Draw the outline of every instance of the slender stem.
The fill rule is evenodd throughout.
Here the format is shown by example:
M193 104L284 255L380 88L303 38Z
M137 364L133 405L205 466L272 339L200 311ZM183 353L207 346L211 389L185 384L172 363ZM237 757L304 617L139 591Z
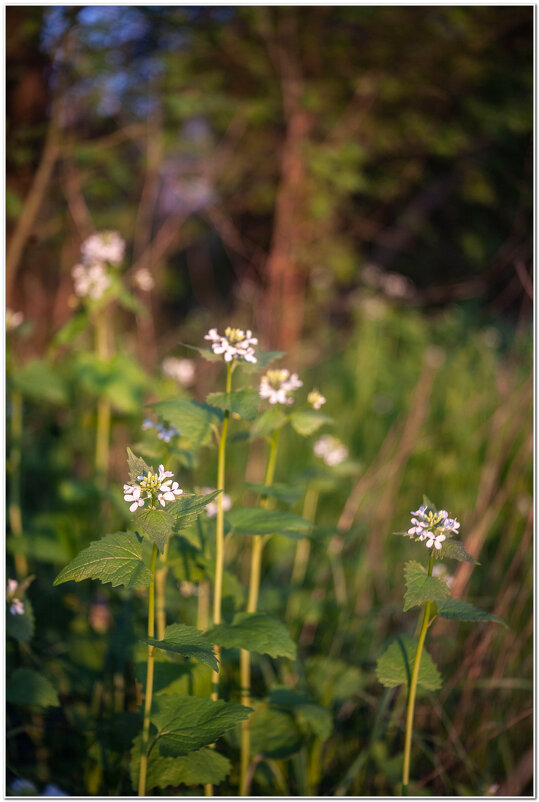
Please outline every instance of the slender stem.
M23 403L22 396L19 390L13 390L11 400L11 444L9 465L10 471L9 521L11 532L16 536L21 536L23 531L22 522L21 497L21 466L23 422ZM27 557L19 551L15 551L14 558L17 578L20 582L28 573Z
M95 464L99 482L104 485L106 481L106 476L108 469L111 420L111 405L106 399L99 399L97 403L97 419ZM96 354L101 361L105 361L110 357L109 346L109 318L107 309L100 309L95 315Z
M265 539L261 536L253 536L252 545L249 590L247 608L247 612L251 613L256 612L257 608L260 584L262 556ZM248 792L248 773L250 757L250 723L248 719L242 722L240 770L240 796L246 796ZM240 650L240 667L241 699L243 705L249 706L250 702L251 674L250 652L246 650ZM270 445L264 482L265 487L269 487L273 482L276 464L280 429L276 429L273 434ZM268 509L271 505L272 499L263 495L259 506Z
M307 568L307 565L310 553L311 541L307 538L303 538L297 542L296 552L291 579L291 585L301 585L304 580ZM317 489L312 486L309 486L305 495L303 511L303 518L308 521L314 522L317 508L319 494Z
M411 749L413 729L413 722L417 685L423 647L429 625L429 621L431 602L427 601L424 608L422 622L416 650L410 683L406 721L402 782L402 795L406 796L408 791ZM434 557L434 550L430 555L428 575L431 576L433 567Z
M148 644L147 663L147 670L145 700L144 715L142 735L140 765L138 791L138 796L145 796L146 790L146 782L147 768L150 715L152 703L153 687L154 661L154 647ZM154 638L155 630L155 580L157 553L157 547L154 543L152 552L151 565L151 569L152 579L149 587L148 606L148 625L147 632L149 638Z
M214 626L221 622L222 587L224 562L224 522L223 495L225 486L226 442L230 415L228 409L225 413L219 442L218 457L217 489L223 491L217 497L216 536L216 556L213 614L213 622ZM212 690L211 699L218 700L218 694L219 671L212 671ZM227 363L226 393L231 393L232 367ZM215 646L216 657L220 662L220 647Z
M166 627L166 615L165 600L166 580L168 569L166 562L168 547L168 541L165 545L163 553L159 558L160 567L156 570L155 579L156 605L156 622L157 640L163 640Z

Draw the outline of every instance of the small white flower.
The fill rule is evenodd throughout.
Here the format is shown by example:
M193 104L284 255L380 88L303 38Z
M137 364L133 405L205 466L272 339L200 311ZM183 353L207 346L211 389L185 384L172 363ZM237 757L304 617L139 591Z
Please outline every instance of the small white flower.
M427 532L426 536L427 538L427 542L426 544L427 548L431 548L434 544L435 549L441 550L443 541L447 540L446 539L446 534L441 534L437 535L431 532Z
M226 362L231 362L234 360L244 361L253 364L257 362L255 354L254 346L258 344L258 339L252 336L252 330L245 331L230 327L226 327L224 336L219 334L216 328L210 329L204 339L210 341L213 353L223 356Z
M10 610L11 614L16 615L23 615L25 611L24 607L24 603L20 599L14 598L10 606Z
M17 580L13 579L8 579L7 590L8 594L14 594L18 588L19 584Z
M195 377L195 365L193 361L189 359L180 359L173 357L166 357L162 363L162 371L164 376L177 382L181 385L187 387L192 385Z
M313 389L309 394L307 398L308 403L310 403L313 407L313 409L318 410L326 403L326 399L317 389Z
M423 540L427 537L425 530L428 525L424 521L420 521L414 517L410 522L415 525L409 529L408 532L410 534L418 534L419 540Z
M313 450L315 455L323 460L327 466L333 467L345 461L349 454L348 450L341 441L331 435L323 435L315 444Z
M216 517L218 510L218 504L217 499L208 503L205 508L206 514L211 518ZM228 511L232 506L231 497L225 493L221 494L223 512L224 511ZM215 490L215 488L205 487L200 489L200 493L203 495L209 494Z
M182 495L183 490L179 488L178 482L171 483L171 480L168 480L161 485L159 489L162 491L158 496L158 500L162 506L165 506L166 501L174 501L178 495Z
M144 292L149 292L154 288L155 284L154 278L150 272L147 268L141 268L134 274L134 282L137 287Z
M99 262L91 265L77 264L72 269L72 275L74 283L75 294L79 297L84 297L88 296L93 300L99 300L103 295L110 285L111 281L106 272L105 266Z
M24 317L22 312L15 312L8 308L6 308L6 331L10 332L14 330L20 326L24 322Z
M81 248L82 259L86 264L99 263L107 263L117 266L123 261L125 248L125 242L118 232L114 231L104 231L93 234L82 243Z
M279 404L288 405L294 402L293 392L304 384L299 379L296 373L291 374L287 369L274 369L269 371L260 379L259 394L262 399L267 399L270 404Z
M139 507L144 506L144 499L141 498L141 489L138 485L132 486L124 483L124 500L128 502L132 502L129 508L132 513Z

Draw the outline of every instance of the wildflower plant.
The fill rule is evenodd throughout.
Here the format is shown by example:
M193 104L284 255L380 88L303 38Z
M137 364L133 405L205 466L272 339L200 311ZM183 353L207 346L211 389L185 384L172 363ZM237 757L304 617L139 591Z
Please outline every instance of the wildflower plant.
M415 702L418 686L430 691L438 690L442 685L442 677L430 655L424 648L427 632L438 618L466 622L495 622L506 626L501 619L462 600L452 598L451 593L452 584L445 575L446 570L435 570L435 560L453 559L462 562L476 563L475 559L467 552L459 538L460 523L445 510L438 510L428 498L424 497L423 504L413 512L408 530L394 533L409 538L426 550L427 567L417 560L410 560L405 564L404 571L406 590L404 597L404 612L417 607L421 608L417 638L407 634L401 635L388 646L378 660L376 672L379 680L387 689L403 685L408 689L406 709L405 736L402 775L402 794L407 796L409 783Z
M260 349L250 330L228 327L222 336L214 328L205 336L211 347L200 349L203 358L224 363L224 392L212 392L203 403L182 395L150 404L151 414L144 419L141 430L157 436L163 457L157 469L128 449L128 476L123 486L123 498L131 520L127 527L90 544L56 578L55 585L71 580L97 579L135 591L148 590L145 687L140 734L132 744L130 773L140 796L155 786L166 787L170 779L170 758L174 759L174 780L182 782L188 767L190 784L204 784L208 795L230 770L229 761L210 747L218 738L241 722L238 744L240 751L239 792L244 795L249 791L250 741L250 715L262 715L266 704L251 698L251 653L256 652L293 660L297 649L282 621L258 610L264 546L276 532L298 541L309 537L314 523L299 515L276 508L276 501L289 498L293 504L300 497L275 482L280 432L288 425L304 438L311 435L331 419L319 410L323 397L318 393L303 403L298 395L304 383L286 368L268 367L283 354ZM268 444L264 482L245 484L259 498L253 506L232 506L227 479L227 443L230 426L241 427L249 442L260 438ZM207 696L154 691L156 652L193 659L212 670ZM230 537L251 539L249 579L245 609L235 605L233 614L223 618L223 586L230 581L225 547ZM190 468L197 464L201 450L217 445L216 489L203 488L201 492L188 494L169 466L171 458ZM165 583L169 568L180 581L181 596L197 598L197 628L178 620L166 626ZM222 701L223 648L239 650L239 702ZM196 561L198 588L184 571L186 561ZM253 370L263 374L254 383L250 376ZM188 552L184 551L185 537L189 538ZM189 453L191 462L180 455Z

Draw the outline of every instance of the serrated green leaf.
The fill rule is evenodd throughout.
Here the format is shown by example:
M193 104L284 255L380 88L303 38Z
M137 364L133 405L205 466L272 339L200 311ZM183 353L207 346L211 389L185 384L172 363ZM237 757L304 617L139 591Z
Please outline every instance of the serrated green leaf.
M215 407L192 400L172 399L149 405L159 416L179 430L182 436L196 447L206 444L210 441L212 433L212 426L220 423L224 416L223 412Z
M137 484L140 476L145 476L149 473L155 473L153 467L147 465L144 460L133 453L130 448L127 448L127 460L130 480L133 484Z
M248 489L263 496L274 498L287 504L292 505L296 503L304 494L303 488L298 487L281 483L275 483L268 487L262 483L258 483L246 482L245 485Z
M89 547L81 552L60 572L54 581L54 586L70 580L79 582L85 579L98 579L105 583L111 582L112 586L124 585L129 588L142 588L148 586L151 580L151 573L142 560L143 545L133 532L118 532L106 536L100 540L92 542Z
M305 695L286 687L277 687L270 691L269 701L270 707L280 709L291 710L301 730L313 735L325 741L331 734L333 727L333 721L330 711L326 708L316 704Z
M60 705L57 693L50 681L41 673L31 669L25 668L17 668L7 681L6 690L6 700L11 703L25 705L33 705L43 707L55 707Z
M479 565L479 562L466 551L461 541L450 539L446 539L442 544L442 549L437 551L435 555L437 559L445 559L443 558L454 559L463 562L470 562Z
M195 627L182 624L172 624L166 627L163 640L157 640L153 638L142 639L147 643L165 651L176 653L185 657L194 658L206 665L210 666L213 670L218 671L218 662L213 651L212 641L203 633Z
M149 509L140 508L135 512L134 521L137 527L141 529L158 548L162 553L169 537L173 530L175 520L167 510Z
M402 684L409 684L417 647L417 640L406 634L402 634L390 644L377 661L376 675L380 683L386 687L395 687ZM423 647L417 683L427 690L436 690L442 686L442 677L429 654Z
M284 759L298 752L302 745L302 738L297 724L292 714L281 710L268 709L266 705L261 705L252 716L250 720L250 735L251 755L259 754L272 759ZM239 727L228 733L226 740L234 746L239 749L241 736Z
M258 409L260 402L260 397L257 391L250 389L244 389L228 393L210 393L207 398L207 403L213 407L239 415L240 417L250 421L255 419L258 413Z
M24 613L15 615L11 613L9 603L6 610L6 634L15 639L21 643L26 643L30 641L34 632L34 616L32 606L28 599L24 599Z
M251 439L267 435L280 428L287 422L287 416L279 406L265 410L254 423L251 429Z
M247 719L252 710L237 703L225 702L221 700L216 701L191 696L179 697L163 694L156 698L151 720L158 730L159 746L160 753L165 756L174 756L186 755L212 743L241 721Z
M219 624L207 632L208 640L226 648L238 648L269 655L273 657L284 656L294 660L296 653L296 646L284 625L280 621L262 613L237 613L231 624Z
M146 788L147 792L155 788L165 789L170 786L212 784L217 785L228 776L231 767L228 759L214 750L208 748L204 748L184 756L162 757L155 748L151 751L148 759ZM131 751L130 770L131 781L134 789L138 788L141 746L141 735L134 739Z
M32 360L14 374L14 383L23 395L37 401L42 401L54 404L63 404L67 402L67 394L64 383L53 368L43 360Z
M219 490L215 490L207 494L182 495L175 501L167 505L167 512L174 520L173 531L178 533L188 528L205 510L206 506L216 498L223 491Z
M446 619L451 620L475 622L483 622L490 621L502 624L507 628L507 624L503 620L464 601L456 599L449 599L438 605L438 615Z
M302 436L308 436L318 430L322 425L333 422L333 419L323 413L313 410L299 410L290 414L290 422L296 432Z
M281 534L292 537L306 537L312 528L312 524L299 516L288 512L273 510L267 510L257 507L239 507L232 509L226 513L226 519L234 532L238 534L263 535L268 534Z
M450 590L446 582L442 579L428 575L426 569L419 563L415 561L408 561L404 566L405 581L407 589L405 594L403 611L406 611L415 606L419 606L428 601L435 602L445 599L450 595Z
M252 363L242 362L240 363L243 370L250 373L259 371L265 369L273 362L285 355L285 352L268 350L266 351L256 349L255 354L257 361L256 363Z

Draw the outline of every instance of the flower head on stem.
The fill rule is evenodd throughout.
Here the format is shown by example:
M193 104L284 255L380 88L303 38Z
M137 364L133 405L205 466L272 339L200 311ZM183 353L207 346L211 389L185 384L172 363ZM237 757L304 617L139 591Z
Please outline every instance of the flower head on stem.
M303 385L296 373L291 374L287 369L270 369L261 379L259 389L259 394L262 399L267 399L271 405L278 404L289 405L294 402L294 398L293 393Z
M447 510L434 511L423 505L418 508L418 510L412 512L411 522L412 526L408 529L408 534L415 537L416 541L426 541L426 547L430 549L441 550L443 542L450 536L459 532L460 524L456 518L450 518Z
M313 409L318 410L326 403L326 399L317 389L313 389L308 395L307 399L308 403L312 405Z
M210 341L212 350L214 354L223 356L225 362L229 363L235 361L244 361L253 364L257 362L254 346L258 344L258 339L252 336L252 331L226 327L224 335L220 335L215 327L210 329L204 339Z
M156 501L164 507L167 501L173 501L184 492L175 480L173 483L174 474L169 471L165 471L164 467L161 463L157 474L149 471L147 475L142 475L137 477L139 483L133 484L124 484L124 500L130 503L130 511L133 512L140 507L142 507L148 500L150 509L155 509Z

